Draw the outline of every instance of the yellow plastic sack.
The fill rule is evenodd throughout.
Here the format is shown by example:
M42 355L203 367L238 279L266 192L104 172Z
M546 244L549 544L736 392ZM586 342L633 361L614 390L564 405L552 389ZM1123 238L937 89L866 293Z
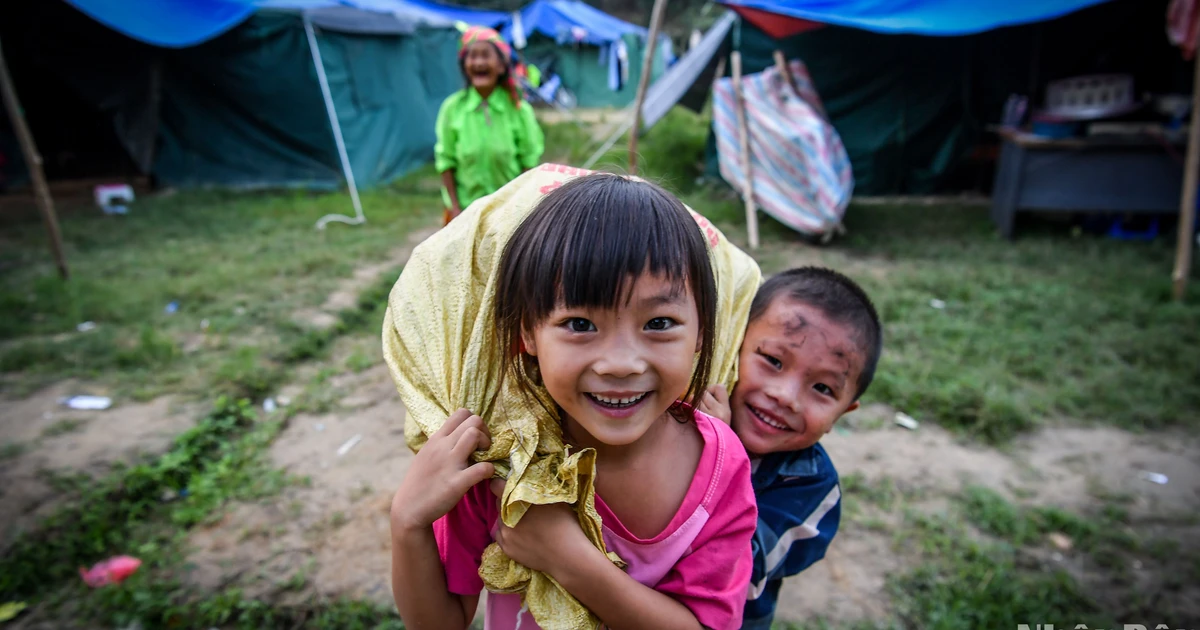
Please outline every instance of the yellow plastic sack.
M494 194L477 201L451 223L416 247L391 293L383 330L383 353L407 411L404 437L415 453L457 408L466 408L483 417L492 435L492 448L474 455L476 461L494 461L498 475L507 479L500 505L500 517L509 527L515 526L529 506L562 502L574 506L586 536L621 567L621 559L606 550L594 498L595 453L591 448L570 453L563 441L558 421L539 405L525 400L508 380L501 392L501 351L494 339L492 312L501 255L515 229L546 193L589 171L549 163L524 174ZM739 345L743 338L751 302L762 278L758 265L701 216L692 211L709 245L718 291L716 335L711 382L734 386ZM485 551L479 573L489 591L520 594L539 625L546 630L569 630L598 627L600 621L551 578L512 562L494 542ZM553 410L548 394L543 390L537 393Z

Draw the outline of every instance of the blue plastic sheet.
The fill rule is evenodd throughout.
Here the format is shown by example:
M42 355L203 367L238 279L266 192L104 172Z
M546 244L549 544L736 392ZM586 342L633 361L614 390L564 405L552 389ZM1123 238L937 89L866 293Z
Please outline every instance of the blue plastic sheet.
M157 46L176 48L192 46L216 37L241 23L256 11L256 4L249 0L67 0L72 6L101 23L132 38Z
M1087 7L1103 3L1108 0L721 0L722 4L751 8L790 17L884 33L906 33L932 35L963 35L981 32L1005 26L1050 20Z
M626 22L594 8L580 0L534 0L520 10L522 26L526 37L536 32L562 43L573 42L599 46L620 40L625 34L633 34L644 38L648 35L645 28ZM510 24L502 34L507 40L513 41Z
M423 0L396 0L401 4L419 8L441 16L453 22L460 21L472 25L496 28L506 24L511 18L511 13L499 11L494 11L442 4Z
M368 22L379 19L379 14L398 20L445 28L459 21L475 25L498 27L510 20L510 13L446 5L426 0L66 0L75 8L108 27L136 40L161 47L182 48L197 45L223 34L243 22L260 9L306 12L315 15L328 13L340 15L342 27L333 29L345 32L393 32L394 24L379 24L372 28Z

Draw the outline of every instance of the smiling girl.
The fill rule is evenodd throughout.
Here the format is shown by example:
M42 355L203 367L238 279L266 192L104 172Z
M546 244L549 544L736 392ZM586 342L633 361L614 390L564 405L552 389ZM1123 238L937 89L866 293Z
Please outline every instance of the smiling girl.
M523 102L512 77L510 65L511 49L495 30L482 27L471 27L464 32L458 60L467 86L445 99L440 109L436 124L435 163L443 181L444 223L448 223L475 200L492 193L525 171L537 165L543 152L543 135L531 107Z
M478 572L484 550L494 540L513 561L549 575L607 626L624 629L710 628L720 630L740 627L751 567L750 544L757 517L751 485L749 460L730 427L693 407L703 392L713 356L717 300L713 271L704 236L680 201L654 185L602 173L575 179L546 195L511 236L501 255L493 315L499 348L514 348L505 360L504 375L533 397L541 387L548 393L568 445L596 449L596 507L602 519L604 544L628 563L623 571L586 538L575 513L565 503L530 507L514 529L499 522L492 463L471 463L471 454L491 444L485 423L465 409L454 413L418 452L394 499L391 513L394 599L407 627L464 629L472 621L483 585ZM486 628L538 627L516 594L488 594Z

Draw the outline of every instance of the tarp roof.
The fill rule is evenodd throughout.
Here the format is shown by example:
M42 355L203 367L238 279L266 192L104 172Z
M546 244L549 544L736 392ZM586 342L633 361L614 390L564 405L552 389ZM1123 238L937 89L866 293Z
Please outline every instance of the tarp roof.
M720 0L722 4L737 8L744 7L792 18L883 33L905 33L946 36L971 34L1006 26L1045 21L1109 0ZM755 18L747 14L746 18L754 22ZM756 22L764 30L771 30Z
M513 42L512 24L514 14L449 5L427 0L65 0L77 9L108 27L136 40L161 47L180 48L200 44L231 29L262 9L304 12L318 27L341 31L373 34L408 33L418 26L447 27L458 21L503 29L506 38ZM611 16L579 0L535 0L518 11L523 36L538 32L559 41L570 41L604 46L628 34L646 37L646 29Z
M260 9L304 12L316 26L330 30L371 34L408 34L419 26L451 27L457 19L476 24L498 25L508 17L505 13L450 7L422 0L86 0L65 0L77 9L108 27L136 40L161 47L180 48L196 45L221 35L244 21Z
M524 36L515 39L523 39L536 32L561 42L569 41L601 46L618 40L627 33L646 37L648 32L645 28L626 22L597 9L580 0L534 0L519 11L521 28ZM510 41L515 41L510 23L502 34Z
M448 19L452 22L459 21L472 25L484 26L497 28L507 23L511 18L512 14L508 12L488 10L442 4L425 0L397 0L401 3L425 10Z
M108 27L132 38L154 45L174 48L192 46L208 40L238 25L255 12L257 6L249 0L176 0L170 1L146 0L66 0L75 8Z

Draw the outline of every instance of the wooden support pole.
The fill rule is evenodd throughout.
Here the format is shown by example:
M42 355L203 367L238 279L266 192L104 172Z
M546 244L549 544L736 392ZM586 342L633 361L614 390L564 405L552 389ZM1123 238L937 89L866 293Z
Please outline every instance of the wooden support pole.
M742 62L740 51L733 51L731 55L734 98L738 127L741 163L745 181L743 195L749 239L749 245L752 250L757 249L759 245L758 225L754 195L753 173L747 117L742 84Z
M667 0L655 0L652 11L647 42L643 57L643 64L635 99L632 124L630 133L629 156L629 173L636 176L638 170L637 155L638 140L640 132L641 116L642 109L650 81L656 51L658 47L657 39Z
M7 112L19 142L32 182L37 203L49 235L53 254L57 268L63 279L69 279L69 271L64 254L61 235L53 203L42 167L42 160L26 122L1 49L0 50L0 87Z
M791 75L786 59L782 50L776 49L773 54L775 65L785 80L791 91L795 95L800 95L794 79Z
M1172 276L1173 280L1174 298L1181 302L1185 296L1192 265L1193 227L1194 229L1198 176L1200 172L1200 58L1195 63L1194 80L1183 188L1181 192L1181 199L1176 258Z

